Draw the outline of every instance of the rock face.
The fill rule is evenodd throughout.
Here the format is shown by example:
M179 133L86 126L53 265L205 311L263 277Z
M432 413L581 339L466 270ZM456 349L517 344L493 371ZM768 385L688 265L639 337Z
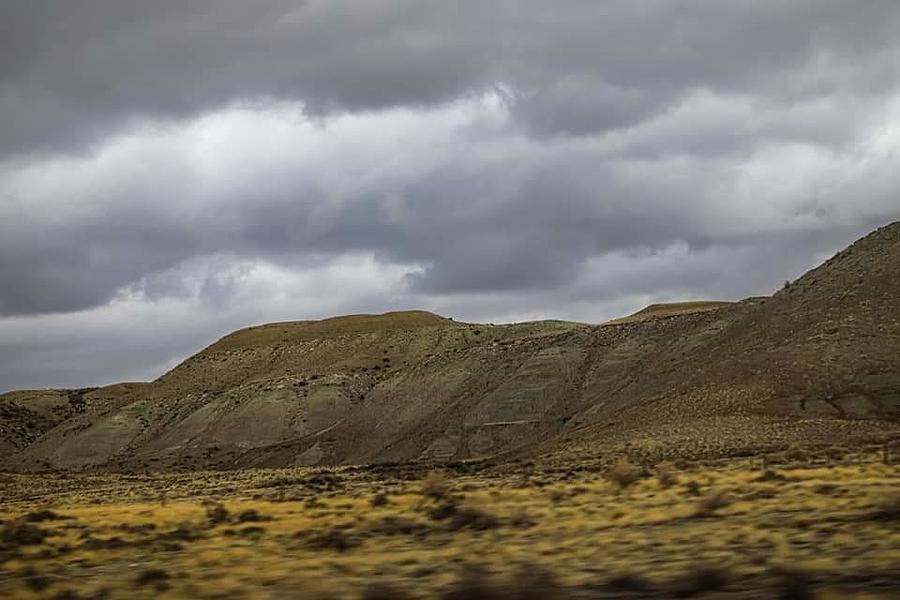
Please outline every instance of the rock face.
M900 223L879 229L771 297L735 303L697 303L653 307L635 316L600 326L554 321L495 326L460 323L421 311L349 316L323 320L272 324L240 330L221 339L152 383L124 384L89 390L17 392L0 396L0 446L8 469L64 468L133 469L223 468L529 456L541 460L628 450L663 456L728 454L798 442L848 442L900 436Z

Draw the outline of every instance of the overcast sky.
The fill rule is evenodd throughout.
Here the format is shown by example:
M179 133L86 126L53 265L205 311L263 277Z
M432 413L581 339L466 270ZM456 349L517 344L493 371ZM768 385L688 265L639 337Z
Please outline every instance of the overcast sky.
M420 307L462 320L501 322L550 317L599 322L659 301L738 298L768 293L879 225L900 218L900 10L897 0L742 0L502 1L172 0L6 0L0 3L0 389L91 385L153 378L231 329L263 322Z

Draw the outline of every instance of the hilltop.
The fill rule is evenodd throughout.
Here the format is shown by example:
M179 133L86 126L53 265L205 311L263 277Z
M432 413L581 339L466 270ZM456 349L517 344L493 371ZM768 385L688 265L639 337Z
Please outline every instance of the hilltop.
M95 389L16 392L0 396L0 446L9 469L78 468L117 470L225 468L474 459L564 461L573 456L613 456L620 453L659 457L735 455L805 444L852 443L891 440L900 434L900 374L895 363L900 349L900 223L877 230L772 296L736 302L698 302L651 306L631 316L601 325L556 321L495 325L460 323L422 310L270 324L239 330L220 339L153 382L121 384Z
M733 305L733 302L711 301L695 301L693 302L683 302L652 304L628 316L608 321L605 325L639 322L652 319L691 314L724 308Z

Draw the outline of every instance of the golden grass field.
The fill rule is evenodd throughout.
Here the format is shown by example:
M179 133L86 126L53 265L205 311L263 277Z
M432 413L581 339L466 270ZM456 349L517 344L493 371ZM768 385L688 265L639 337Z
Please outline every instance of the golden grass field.
M412 466L126 475L2 475L0 566L0 598L434 598L633 598L646 597L896 598L900 592L900 468L873 452L834 458L799 456L764 465L760 458L638 467L626 462L543 471L526 464L500 473L463 462L438 471Z

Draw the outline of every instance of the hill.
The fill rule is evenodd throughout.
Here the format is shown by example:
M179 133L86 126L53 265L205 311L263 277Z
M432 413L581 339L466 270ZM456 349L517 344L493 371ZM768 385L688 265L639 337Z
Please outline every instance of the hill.
M695 301L693 302L683 302L652 304L628 316L609 321L605 324L618 324L644 321L652 319L683 315L714 310L734 305L730 302L712 301Z
M849 444L893 439L900 433L900 310L900 222L872 233L773 296L734 303L691 303L652 306L627 318L600 325L553 321L500 325L462 324L421 310L272 324L240 330L224 337L153 382L84 390L19 392L0 396L0 445L8 469L79 468L115 470L225 468L484 458L564 461L573 456L606 457L624 453L661 457L745 454L800 444Z

